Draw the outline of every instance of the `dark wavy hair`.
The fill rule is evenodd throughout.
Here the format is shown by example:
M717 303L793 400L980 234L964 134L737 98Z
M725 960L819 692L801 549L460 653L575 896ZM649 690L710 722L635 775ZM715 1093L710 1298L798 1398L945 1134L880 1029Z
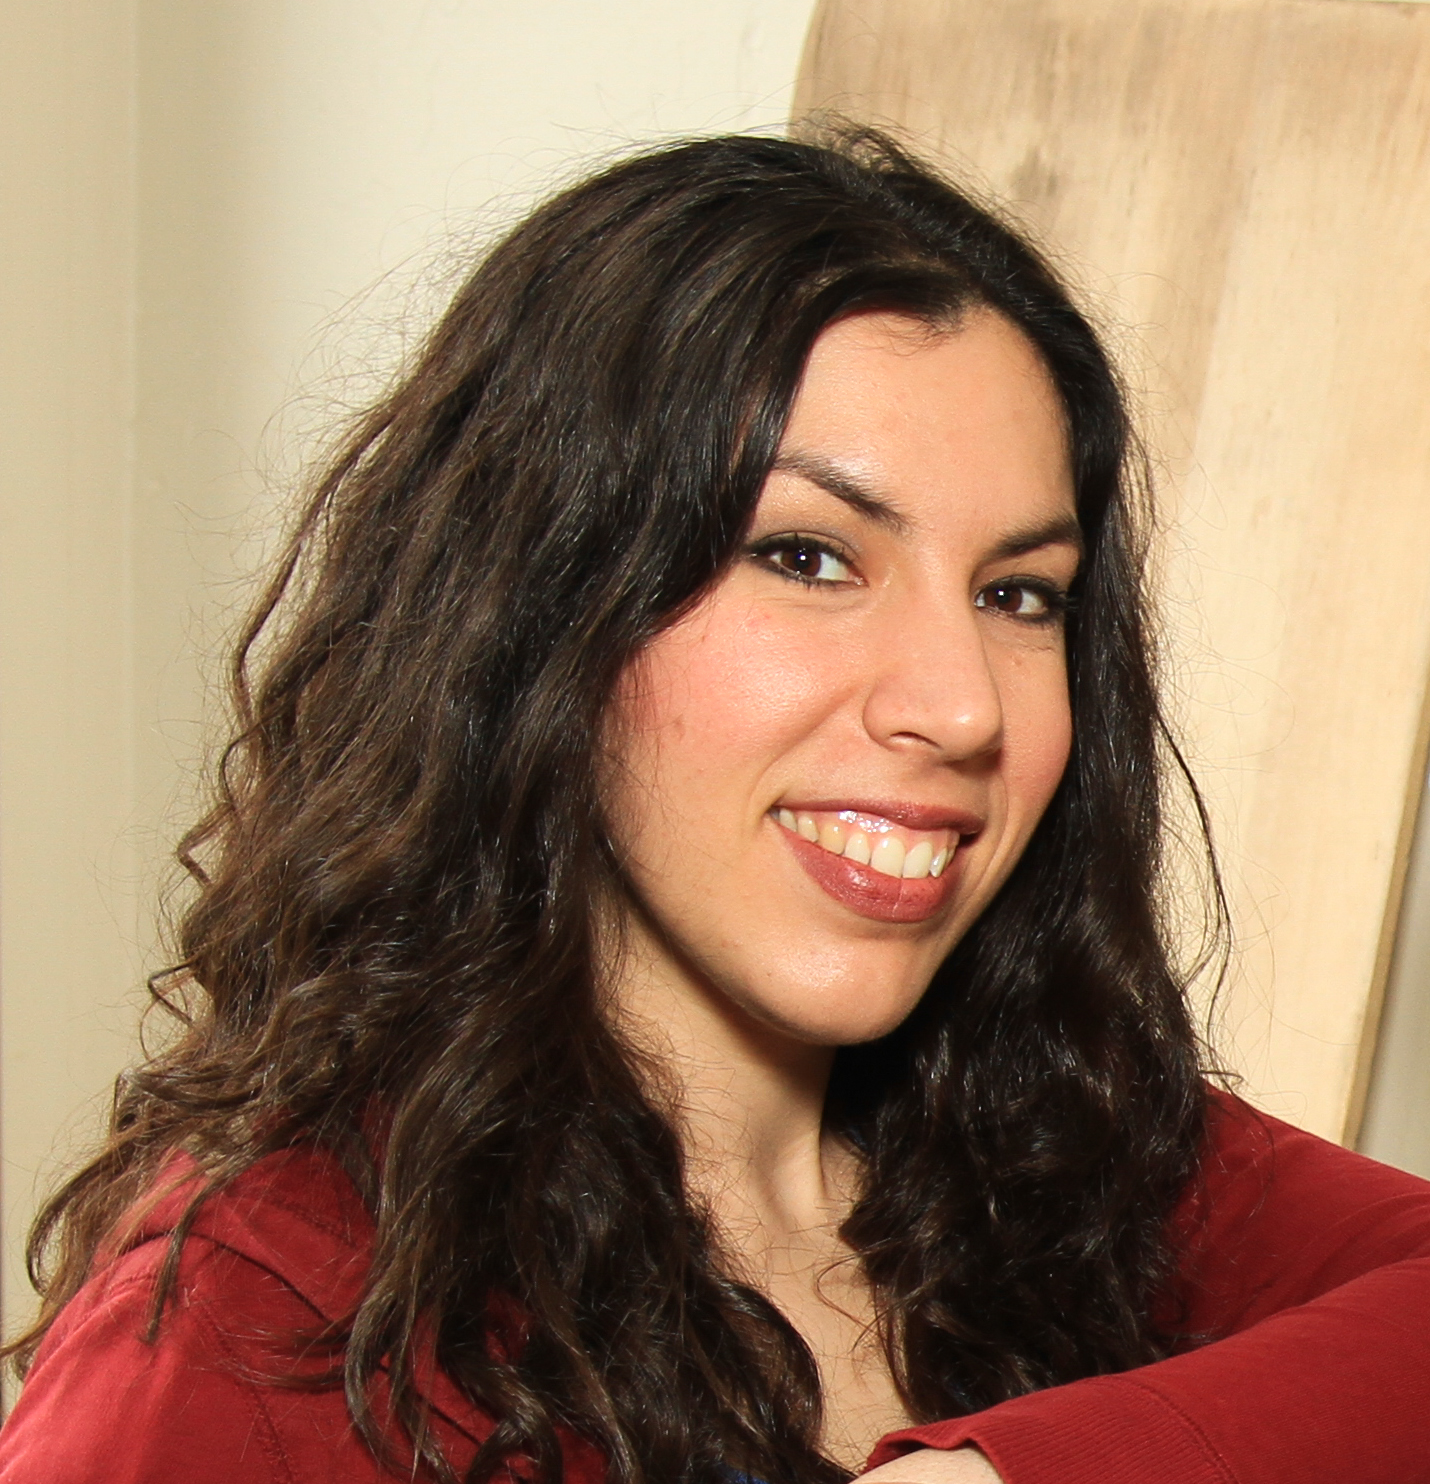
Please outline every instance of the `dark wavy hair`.
M1018 867L898 1031L838 1053L826 1116L862 1153L864 1189L842 1231L867 1268L893 1373L911 1415L926 1420L1163 1356L1172 1342L1152 1318L1172 1273L1167 1216L1194 1169L1204 1114L1198 1049L1159 919L1163 793L1170 752L1151 676L1142 576L1149 513L1118 382L1097 337L1046 263L1019 235L884 137L851 132L810 139L715 137L648 150L562 192L513 230L476 268L398 386L365 417L316 485L286 559L242 641L233 672L238 720L215 806L182 848L198 892L182 923L179 963L153 990L183 1021L173 1045L121 1079L108 1146L49 1203L31 1245L46 1310L19 1359L85 1278L97 1246L175 1147L198 1158L214 1191L273 1150L317 1142L344 1160L377 1219L376 1257L337 1360L357 1426L380 1452L392 1424L369 1401L379 1362L389 1366L399 1433L444 1478L413 1379L426 1334L455 1385L498 1421L469 1478L522 1454L555 1481L562 1428L593 1441L619 1484L717 1481L731 1459L779 1484L819 1484L848 1476L819 1450L820 1390L815 1360L790 1323L725 1260L714 1223L687 1192L677 1133L595 998L594 914L620 877L602 822L594 753L614 683L635 654L706 591L737 553L815 338L842 315L878 308L951 330L975 307L1005 315L1041 353L1065 408L1086 559L1067 636L1075 740L1065 777ZM522 1315L523 1344L506 1349L485 1342L494 1298ZM385 1154L373 1156L373 1110L380 1110Z

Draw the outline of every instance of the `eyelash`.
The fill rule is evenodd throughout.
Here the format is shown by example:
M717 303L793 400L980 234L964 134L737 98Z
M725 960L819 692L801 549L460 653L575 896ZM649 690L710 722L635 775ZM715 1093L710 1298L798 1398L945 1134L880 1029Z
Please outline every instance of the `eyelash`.
M829 557L852 569L852 558L826 539L800 536L796 532L765 538L749 548L749 555L784 579L808 588L826 588L843 585L842 580L815 578L777 565L773 559L778 553L795 551ZM1035 615L1005 614L985 604L977 604L982 609L1030 626L1051 626L1062 623L1074 606L1073 594L1042 577L1013 575L985 585L976 596L975 602L985 594L1001 590L1017 589L1034 594L1043 602L1045 611Z

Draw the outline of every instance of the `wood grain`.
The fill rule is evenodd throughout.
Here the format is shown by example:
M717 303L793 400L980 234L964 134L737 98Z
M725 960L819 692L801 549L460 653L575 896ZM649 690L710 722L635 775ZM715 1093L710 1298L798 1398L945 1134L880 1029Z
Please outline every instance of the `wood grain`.
M1219 1046L1263 1105L1331 1138L1352 1139L1359 1119L1425 755L1430 625L1430 7L1345 0L822 0L815 11L797 93L796 117L824 110L894 125L965 180L993 193L1051 249L1113 338L1142 403L1163 476L1169 699L1212 807L1238 925L1239 946L1217 1016Z

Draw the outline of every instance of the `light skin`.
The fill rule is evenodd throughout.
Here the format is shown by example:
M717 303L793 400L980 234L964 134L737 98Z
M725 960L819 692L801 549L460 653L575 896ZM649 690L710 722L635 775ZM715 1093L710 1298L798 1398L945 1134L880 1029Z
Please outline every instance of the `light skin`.
M913 1010L938 965L1006 880L1063 774L1071 736L1060 605L1080 561L1064 421L1054 386L1031 344L1004 318L981 309L937 331L896 313L867 313L840 320L817 339L742 554L691 612L652 641L624 675L608 724L605 804L631 890L607 973L612 1014L661 1069L690 1155L692 1180L746 1271L803 1334L820 1364L826 1402L825 1450L854 1469L881 1435L910 1422L874 1336L874 1302L838 1230L858 1188L857 1156L821 1129L825 1092L836 1048L885 1035ZM828 858L793 829L799 815L825 827L843 812L878 842L884 829L926 874L904 885L849 856ZM980 1453L922 1452L863 1476L880 1484L951 1484L999 1477ZM952 854L937 882L926 863L942 842ZM906 897L915 904L904 915L861 903Z

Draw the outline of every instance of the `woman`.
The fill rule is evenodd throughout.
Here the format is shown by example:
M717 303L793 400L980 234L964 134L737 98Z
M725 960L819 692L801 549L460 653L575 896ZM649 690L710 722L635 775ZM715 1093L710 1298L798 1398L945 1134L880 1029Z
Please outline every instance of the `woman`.
M1150 677L1140 584L1142 511L1120 395L1098 342L1045 265L1016 236L885 141L868 134L823 145L738 137L677 145L632 159L550 201L477 267L414 366L325 474L235 668L240 724L216 807L185 847L199 887L164 995L182 1021L175 1043L120 1084L110 1143L52 1202L35 1236L46 1310L17 1353L33 1367L0 1445L4 1481L490 1479L818 1483L874 1465L870 1481L1314 1480L1430 1478L1430 1196L1425 1187L1207 1094L1157 895L1165 738Z

